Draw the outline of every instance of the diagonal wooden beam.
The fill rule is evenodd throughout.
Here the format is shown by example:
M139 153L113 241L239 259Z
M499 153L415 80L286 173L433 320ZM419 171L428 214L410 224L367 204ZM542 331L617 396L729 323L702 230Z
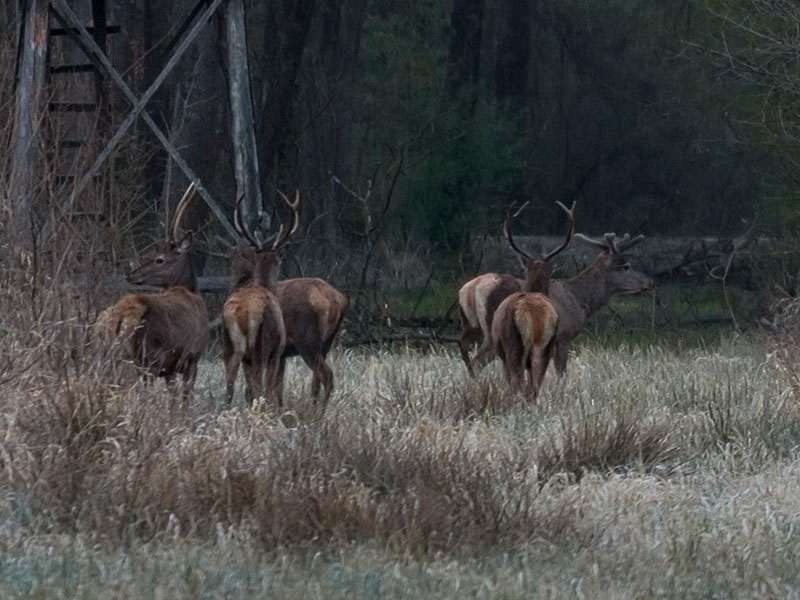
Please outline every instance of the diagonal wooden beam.
M178 166L192 182L200 179L183 159L178 151L144 109L147 102L161 84L180 57L222 1L214 0L191 29L187 35L176 48L175 53L159 75L140 100L131 90L75 14L64 0L52 0L52 4L59 10L53 12L57 19L67 28L74 28L79 33L77 40L90 58L98 62L100 67L107 72L133 106L132 110L120 126L115 134L90 168L73 190L73 196L84 187L108 157L137 117L141 116ZM224 212L205 187L198 184L198 192L233 240L238 240L238 235Z

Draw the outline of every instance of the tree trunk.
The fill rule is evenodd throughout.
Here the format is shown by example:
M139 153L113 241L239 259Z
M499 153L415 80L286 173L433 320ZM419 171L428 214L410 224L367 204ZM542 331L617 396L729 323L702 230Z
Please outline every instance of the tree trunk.
M294 2L271 2L267 11L267 25L264 39L263 58L267 65L262 83L258 128L259 153L265 179L272 179L276 188L298 183L280 180L281 169L275 169L275 165L283 163L286 158L286 145L295 115L294 108L298 93L297 79L315 10L315 0L298 0Z
M449 82L451 93L455 95L462 91L466 85L472 86L470 92L471 112L474 110L477 99L477 87L480 75L481 44L483 32L483 22L484 0L454 0L451 18L452 35L450 47L449 66Z
M496 95L500 99L521 99L527 90L528 80L528 72L531 50L531 26L532 0L506 0L501 3L498 24L498 44L494 78Z

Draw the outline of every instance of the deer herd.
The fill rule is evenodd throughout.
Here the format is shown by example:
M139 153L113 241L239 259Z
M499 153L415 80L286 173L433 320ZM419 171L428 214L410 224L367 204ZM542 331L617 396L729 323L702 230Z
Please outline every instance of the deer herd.
M575 232L574 208L556 203L566 215L569 229L561 245L535 258L522 250L513 239L513 222L529 203L514 212L509 210L502 232L511 249L519 256L525 278L495 273L482 274L465 283L457 293L462 329L457 343L467 371L472 377L496 355L502 362L505 375L511 390L535 402L551 359L559 377L565 373L570 342L577 336L586 320L615 295L653 290L653 280L630 267L625 252L643 240L643 236L619 238L608 232L600 241ZM333 374L326 360L348 304L347 297L322 279L307 277L279 280L280 264L289 243L299 226L299 192L293 200L278 192L290 213L289 225L264 238L250 230L241 218L241 196L236 203L233 222L241 240L230 253L231 289L222 309L222 344L228 406L232 403L236 377L241 366L244 373L246 401L273 395L277 406L282 408L284 372L287 358L299 355L312 371L311 393L315 400L323 388L323 410L333 390ZM193 231L179 236L180 219L196 194L197 182L191 184L177 205L162 246L145 256L141 265L127 276L130 284L162 287L161 293L129 293L99 315L98 323L107 338L120 345L131 361L149 378L163 377L171 389L178 374L182 375L182 401L189 399L197 376L198 364L209 340L209 320L205 303L199 292L191 258ZM600 251L592 264L570 279L552 279L552 260L574 240ZM470 347L480 339L480 346L474 358L470 360Z

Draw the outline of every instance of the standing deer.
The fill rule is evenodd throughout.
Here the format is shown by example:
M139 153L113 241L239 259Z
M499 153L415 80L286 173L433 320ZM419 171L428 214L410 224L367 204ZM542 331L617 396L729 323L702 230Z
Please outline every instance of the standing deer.
M247 402L274 390L278 407L282 407L282 388L278 379L279 362L285 346L286 336L282 312L276 295L278 272L283 251L299 224L298 212L299 194L293 203L281 193L292 214L292 225L284 232L281 227L272 246L257 239L242 221L240 209L241 196L237 202L234 214L234 222L238 233L249 244L249 248L234 250L231 257L232 289L223 307L223 357L226 373L226 400L229 405L232 401L236 377L241 364L244 371L246 384L245 395Z
M517 247L513 240L511 229L512 221L527 204L516 213L508 215L503 230L510 245L520 256L525 267L526 275L522 291L512 293L501 302L493 316L491 327L491 341L497 354L503 363L505 375L512 389L517 392L526 392L531 401L536 401L549 360L549 355L558 322L558 313L547 297L550 288L551 264L547 261L568 246L574 232L574 202L571 210L558 203L568 216L569 226L568 233L562 245L541 259L534 259Z
M167 288L163 292L152 294L128 294L101 314L97 322L110 339L120 340L129 357L151 377L164 377L171 388L176 373L181 373L183 381L183 402L189 398L196 378L198 363L208 341L208 319L206 307L202 297L197 291L196 277L191 263L190 252L193 236L190 230L178 241L178 227L184 211L195 195L197 182L192 182L177 206L162 247L146 255L142 265L127 276L129 283Z
M529 255L520 249L514 241L511 231L513 220L529 203L525 203L513 216L510 212L503 226L503 233L512 249L518 254L525 272L525 280L507 274L487 273L474 278L461 287L458 298L462 328L462 332L458 340L461 356L470 375L474 377L475 373L469 355L469 348L474 341L481 339L481 344L475 358L478 371L494 357L494 344L492 340L492 321L498 307L510 294L524 290L546 293L546 287L549 283L552 269L550 260L566 248L574 233L574 212L575 202L569 210L560 202L555 203L566 213L569 223L569 228L564 241L561 245L537 258Z
M333 372L326 362L326 358L341 324L343 316L349 302L346 296L328 283L318 278L305 277L278 281L278 298L283 312L287 338L285 348L281 357L278 379L282 382L287 358L299 355L312 371L311 393L315 400L319 396L320 386L324 390L323 403L324 408L333 390Z
M553 343L552 355L558 376L563 375L566 370L570 342L579 334L586 320L599 309L607 305L614 295L653 291L655 285L650 277L632 268L625 253L644 239L643 234L632 238L627 234L618 240L614 233L606 233L602 240L596 240L581 234L575 234L574 239L601 251L593 263L577 275L569 279L552 281L549 296L559 315L559 323Z
M333 390L333 374L325 359L341 324L342 318L348 304L348 298L322 279L309 277L284 280L277 282L276 292L282 313L286 337L285 346L280 358L276 380L276 389L282 390L286 362L287 358L299 355L312 371L311 394L317 399L321 388L324 390L323 405L327 402ZM263 263L254 264L252 272L244 271L242 275L244 283L252 278L263 282L270 281L271 273L269 266Z

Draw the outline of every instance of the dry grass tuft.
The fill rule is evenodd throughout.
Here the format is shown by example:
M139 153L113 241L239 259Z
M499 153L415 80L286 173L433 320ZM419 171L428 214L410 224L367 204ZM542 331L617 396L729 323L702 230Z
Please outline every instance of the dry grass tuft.
M667 476L672 470L671 466L681 454L680 448L670 442L671 428L665 423L648 423L629 413L610 414L606 411L577 421L567 418L562 421L556 431L548 434L538 445L536 452L539 469L544 479L557 474L568 474L576 483L588 472L607 473L633 471L644 473L654 471Z

